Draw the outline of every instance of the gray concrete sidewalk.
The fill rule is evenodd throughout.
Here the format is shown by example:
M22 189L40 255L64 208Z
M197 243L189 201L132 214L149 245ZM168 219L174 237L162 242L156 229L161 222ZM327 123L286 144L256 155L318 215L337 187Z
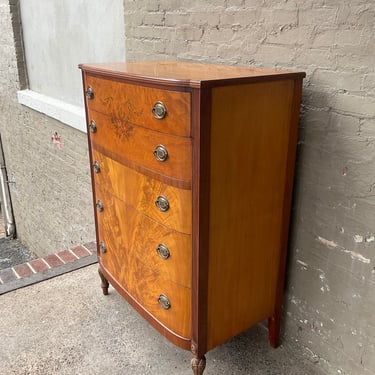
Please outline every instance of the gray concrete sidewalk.
M111 287L109 296L102 296L96 264L37 284L10 292L0 297L0 375L50 375L54 374L89 375L97 374L120 375L191 375L190 362L190 353L174 346L152 329ZM286 343L276 350L269 347L265 328L259 325L208 353L205 375L278 375L282 374L295 375L308 375L323 374L322 370L302 354L301 350L296 346Z

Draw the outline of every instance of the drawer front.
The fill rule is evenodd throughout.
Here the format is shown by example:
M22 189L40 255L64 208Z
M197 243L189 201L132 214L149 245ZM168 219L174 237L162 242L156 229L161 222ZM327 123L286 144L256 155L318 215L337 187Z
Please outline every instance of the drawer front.
M87 99L87 103L90 109L107 114L130 125L138 125L162 132L172 134L183 136L190 136L190 114L191 98L190 93L156 89L100 78L94 76L86 75L86 91L89 85L93 91L93 95L92 99ZM157 102L163 103L167 111L165 117L161 119L156 119L153 114L152 110Z
M191 287L191 236L174 231L158 223L146 216L142 214L105 191L101 190L99 193L102 198L103 206L103 210L96 208L99 241L103 241L106 245L108 251L103 254L103 259L109 256L112 260L114 268L110 267L113 275L117 272L116 269L128 271L127 267L123 268L129 257L136 257L143 263L165 278L186 287Z
M96 194L96 198L104 202L107 195L114 195L122 201L133 207L143 214L167 227L182 233L191 234L192 222L192 201L191 190L181 189L165 184L125 166L98 152L93 149L94 170L93 174ZM156 204L158 197L164 197L168 202L169 207L167 211L161 211Z
M136 164L144 169L153 171L167 177L186 181L191 179L192 172L191 145L191 139L187 138L168 135L140 127L125 124L115 119L93 111L89 111L89 124L93 121L95 122L95 132L92 133L89 126L90 139L93 149L97 148L119 160L129 165ZM163 146L167 153L166 160L162 161L158 159L158 147Z
M116 199L112 199L112 204L105 200L105 208L102 212L97 214L99 243L105 245L105 250L100 250L100 263L125 290L152 315L171 330L184 337L189 337L190 331L191 292L190 288L191 268L190 236L183 235L169 231ZM170 257L164 261L158 256L156 248L161 241L167 245L170 250ZM171 307L159 304L158 299L161 295L166 296L170 302Z
M191 290L174 283L164 278L160 275L154 272L134 257L129 259L126 265L122 266L128 268L129 272L118 275L116 279L129 293L138 303L162 324L177 334L188 339L191 334ZM170 304L168 309L163 308L157 300L162 296L166 296Z

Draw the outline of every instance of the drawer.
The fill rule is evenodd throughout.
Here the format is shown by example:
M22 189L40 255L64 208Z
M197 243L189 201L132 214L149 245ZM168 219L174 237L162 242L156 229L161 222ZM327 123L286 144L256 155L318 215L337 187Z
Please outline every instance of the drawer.
M129 125L138 125L162 132L172 134L183 136L190 136L190 116L191 96L189 92L181 92L151 88L147 87L109 80L89 75L86 75L86 91L88 86L92 87L94 94L92 99L87 99L88 109L107 114ZM157 119L153 116L152 109L157 102L162 102L165 106L167 111L164 119Z
M143 214L167 227L186 234L191 234L192 222L192 199L191 190L178 188L168 185L150 177L144 175L94 150L93 151L93 159L98 173L93 172L96 196L96 199L103 201L105 207L105 201L109 195L114 195L122 201L133 207ZM169 207L167 211L162 211L157 207L155 203L158 197L164 197L168 202Z
M111 257L111 263L108 267L113 275L120 270L128 272L126 267L129 257L134 257L138 258L140 262L152 268L154 272L160 275L164 278L182 286L191 287L191 236L174 231L158 223L125 204L123 202L107 193L100 191L100 194L104 196L103 201L104 207L103 211L97 210L98 233L99 241L103 241L106 245L107 249L107 253L103 254L103 260ZM164 245L168 250L163 249L160 245Z
M146 170L150 170L167 177L186 181L191 179L192 172L191 143L191 138L178 137L123 123L113 117L109 117L97 112L90 111L89 116L89 122L95 121L95 132L90 134L90 140L93 148L101 151L126 164L131 165L135 164ZM165 161L158 160L155 154L158 146L163 146L167 154Z
M156 273L146 266L135 257L127 259L125 264L111 266L112 258L101 257L100 263L131 296L150 314L163 325L178 335L186 338L190 338L191 332L191 289L183 287L168 280ZM170 306L167 310L159 304L158 299L162 296L166 296L170 302ZM111 270L115 271L114 275Z

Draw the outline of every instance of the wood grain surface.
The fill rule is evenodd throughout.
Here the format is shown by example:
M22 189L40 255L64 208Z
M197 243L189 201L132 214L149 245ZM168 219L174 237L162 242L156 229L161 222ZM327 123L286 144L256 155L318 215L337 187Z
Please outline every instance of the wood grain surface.
M136 125L145 127L165 133L183 136L190 136L190 93L167 90L162 90L155 88L146 88L139 85L135 85L87 75L86 78L86 86L91 86L94 91L94 97L89 103L90 109L106 114L111 117L129 125ZM160 120L154 118L152 114L152 108L157 101L161 101L167 107L167 114L165 118Z
M104 211L98 214L98 233L99 241L103 241L106 246L106 253L100 255L100 265L124 288L153 316L177 334L186 337L190 336L191 289L185 284L190 284L190 262L181 261L189 257L189 238L184 238L180 243L181 235L166 230L129 207L113 198L109 198L105 203ZM159 239L170 244L172 252L171 263L161 262L157 259L155 248ZM159 305L157 300L160 294L166 295L170 299L172 307L166 311ZM180 284L170 280L177 278ZM178 267L173 268L178 263Z
M281 247L280 242L280 232L282 228L282 219L290 124L294 82L285 80L266 83L219 88L213 90L211 141L211 170L208 301L208 348L212 348L260 321L273 315Z
M94 150L92 158L100 163L100 173L94 174L95 191L100 189L107 192L106 194L112 194L135 209L163 225L182 233L191 234L192 219L191 210L191 191L189 190L176 188L144 175L125 166L117 162ZM155 202L158 196L165 196L169 202L170 207L167 212L162 212L156 207ZM97 199L105 200L106 197L97 192Z
M127 252L128 256L135 256L139 258L141 262L151 266L155 271L170 280L183 286L191 288L191 236L183 233L177 232L138 212L137 210L123 202L110 193L104 190L103 186L98 186L97 195L103 198L104 210L101 212L97 210L98 225L100 234L99 240L105 237L110 243L113 249L117 247ZM170 257L165 260L159 257L156 250L159 244L163 244L167 246L170 252Z
M305 77L305 73L284 70L268 69L252 67L230 66L177 61L148 61L144 62L112 63L81 64L80 68L89 73L113 79L130 81L139 84L151 84L161 87L172 87L175 89L189 87L201 88L206 87L215 87L221 85L230 85L248 83L263 82L271 80L290 79L296 79Z
M118 157L122 161L126 163L127 160L141 166L146 170L152 170L163 175L182 180L191 180L191 140L188 138L174 136L154 131L144 128L123 123L113 118L91 110L89 112L89 120L95 121L97 129L96 133L90 133L90 139L93 144L93 149L98 148L102 150L107 150ZM168 157L166 161L161 162L156 159L153 153L155 149L158 145L162 145L167 149Z

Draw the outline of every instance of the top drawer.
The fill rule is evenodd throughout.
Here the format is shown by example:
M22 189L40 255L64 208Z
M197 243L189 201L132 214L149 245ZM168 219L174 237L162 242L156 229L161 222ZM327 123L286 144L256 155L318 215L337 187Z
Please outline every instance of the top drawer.
M93 95L86 95L87 106L91 109L116 118L131 124L141 126L162 132L182 136L190 136L190 115L191 97L189 92L181 92L157 89L135 85L89 75L85 75L85 92L91 87ZM166 109L165 115L161 114L160 119L156 118L153 113L153 109L156 104L160 107L162 104Z

